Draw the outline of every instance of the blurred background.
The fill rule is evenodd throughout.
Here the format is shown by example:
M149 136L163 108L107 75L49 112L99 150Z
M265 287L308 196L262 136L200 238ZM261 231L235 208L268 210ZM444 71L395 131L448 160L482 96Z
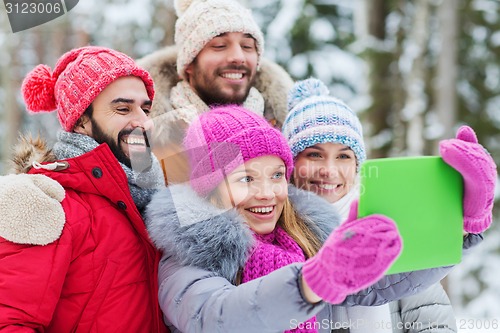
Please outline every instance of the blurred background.
M370 158L393 156L436 155L438 140L453 137L459 125L468 124L475 129L481 142L492 154L498 166L500 159L500 0L241 0L243 4L252 9L255 17L266 36L265 56L279 63L297 80L315 76L328 84L332 95L341 98L357 112L362 121ZM72 48L89 44L111 47L137 58L173 43L173 34L176 17L172 0L82 0L68 14L37 27L16 33L12 32L3 2L0 7L0 173L5 174L12 145L20 132L40 133L52 142L59 127L54 113L27 117L20 93L20 85L27 72L41 62L53 67L58 57ZM495 226L486 232L484 242L444 281L458 317L468 319L500 318L500 241L499 210L495 209Z

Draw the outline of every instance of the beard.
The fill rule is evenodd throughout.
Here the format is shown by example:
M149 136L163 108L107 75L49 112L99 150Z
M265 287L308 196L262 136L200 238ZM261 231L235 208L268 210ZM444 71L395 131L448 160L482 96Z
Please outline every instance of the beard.
M102 128L97 124L93 118L90 119L92 126L92 136L94 140L100 144L106 143L118 161L137 172L143 172L149 170L152 165L151 151L148 139L148 134L143 128L138 128L131 130L123 130L118 133L116 140L104 132ZM143 134L146 145L146 153L135 153L127 156L119 143L122 141L122 137L133 133L136 135ZM142 133L138 133L139 130Z
M195 64L194 71L190 78L190 83L202 101L209 106L235 104L241 105L247 99L249 92L255 81L255 72L252 72L251 69L246 66L228 66L218 69L211 73L205 71ZM243 87L236 85L232 86L229 84L224 85L216 79L220 78L220 72L231 70L244 71L245 77L249 78L247 86ZM226 90L230 89L229 94Z

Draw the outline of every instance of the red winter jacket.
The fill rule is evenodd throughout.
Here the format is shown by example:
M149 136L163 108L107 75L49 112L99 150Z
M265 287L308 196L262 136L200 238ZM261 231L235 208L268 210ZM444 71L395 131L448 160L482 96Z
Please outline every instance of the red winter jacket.
M91 152L68 160L69 168L59 171L33 170L29 173L42 173L60 183L67 192L62 204L67 219L59 239L45 246L17 244L0 237L0 332L122 332L168 332L163 322L157 299L158 288L157 269L160 256L151 243L141 216L131 198L125 173L106 144L100 146Z

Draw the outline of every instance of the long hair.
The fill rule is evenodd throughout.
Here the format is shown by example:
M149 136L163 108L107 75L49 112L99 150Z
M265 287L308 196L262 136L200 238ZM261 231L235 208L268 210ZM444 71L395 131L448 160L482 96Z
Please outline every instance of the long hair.
M293 238L305 254L306 259L313 257L318 252L322 245L318 237L307 225L302 217L296 212L288 198L287 198L284 205L283 211L278 221L278 223L289 236Z

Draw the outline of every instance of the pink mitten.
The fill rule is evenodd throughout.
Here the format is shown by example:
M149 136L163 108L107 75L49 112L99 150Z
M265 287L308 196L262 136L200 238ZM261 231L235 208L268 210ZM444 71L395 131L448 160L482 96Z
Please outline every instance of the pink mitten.
M357 220L357 202L353 202L347 221L332 232L318 253L304 264L302 271L303 277L310 288L325 301L334 304L342 302L347 295L354 293L377 282L400 254L402 247L402 241L395 223L387 217L382 215L371 215Z
M487 151L479 144L475 133L472 128L465 126L461 126L458 131L455 139L444 140L440 142L440 153L444 161L458 171L462 175L464 182L463 209L464 219L464 231L471 233L480 233L486 230L490 226L492 219L492 212L497 174L495 162Z

